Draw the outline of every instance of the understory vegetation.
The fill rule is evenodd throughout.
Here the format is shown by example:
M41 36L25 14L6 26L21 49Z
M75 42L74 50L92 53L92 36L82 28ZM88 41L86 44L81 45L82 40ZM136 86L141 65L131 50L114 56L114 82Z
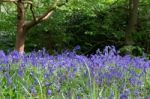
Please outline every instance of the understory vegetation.
M6 55L3 51L0 51L0 93L0 97L3 99L62 99L121 99L149 99L150 87L150 61L143 57L133 57L129 55L120 56L118 51L112 46L106 46L104 50L97 50L95 54L91 54L90 56L80 55L76 54L76 52L81 47L76 46L73 51L64 51L62 54L50 55L46 53L45 49L41 50L37 52L33 51L33 52L22 55L15 51L10 53Z
M0 99L150 99L150 0L0 0Z

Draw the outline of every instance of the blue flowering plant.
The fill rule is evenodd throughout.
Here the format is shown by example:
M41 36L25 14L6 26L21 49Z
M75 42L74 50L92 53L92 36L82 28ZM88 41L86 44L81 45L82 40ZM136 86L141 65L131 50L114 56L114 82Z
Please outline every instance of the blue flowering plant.
M150 90L150 61L143 57L133 57L129 55L121 56L119 54L113 46L107 46L103 51L97 50L96 53L89 56L75 54L77 53L74 52L80 48L78 45L72 52L66 51L61 54L55 55L51 55L47 54L45 50L40 50L37 52L33 51L33 52L21 55L16 51L10 53L6 55L3 51L0 51L0 97L3 99L7 98L10 99L120 99L143 99L149 96Z

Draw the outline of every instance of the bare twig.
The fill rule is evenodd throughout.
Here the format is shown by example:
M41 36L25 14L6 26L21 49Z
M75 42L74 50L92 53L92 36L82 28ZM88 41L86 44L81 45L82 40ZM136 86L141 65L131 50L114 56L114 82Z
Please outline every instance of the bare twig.
M32 14L33 20L33 21L37 21L36 20L35 14L33 10L33 5L34 4L30 3L30 10Z

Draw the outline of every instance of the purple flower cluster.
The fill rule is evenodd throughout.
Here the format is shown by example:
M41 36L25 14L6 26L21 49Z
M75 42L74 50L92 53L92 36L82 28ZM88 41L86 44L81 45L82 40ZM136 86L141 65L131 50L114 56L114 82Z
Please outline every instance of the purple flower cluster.
M76 51L70 52L66 52L54 56L47 54L45 50L41 50L37 52L28 53L23 55L20 55L15 51L7 55L2 51L0 51L0 74L2 74L0 77L1 80L0 83L2 83L2 80L6 80L8 85L15 85L16 81L16 75L21 81L20 81L26 88L31 90L30 92L34 94L38 93L37 92L37 86L41 85L41 87L46 89L47 91L46 90L47 95L51 95L54 94L53 90L61 91L62 85L65 81L69 81L79 77L87 78L87 86L91 87L90 83L95 82L99 87L108 86L117 86L117 89L120 94L120 99L126 99L126 97L132 92L130 91L135 91L142 88L144 85L144 78L146 74L150 67L150 61L144 58L136 57L132 57L128 55L124 56L120 56L113 46L112 47L108 46L104 49L104 51L97 50L96 54L94 54L89 57L82 55L78 55L74 52ZM140 95L140 91L137 93L136 91L135 95ZM31 84L26 83L27 79L31 79L27 81ZM50 86L55 86L55 88L51 89L53 88ZM29 75L29 78L25 76ZM110 89L110 91L114 91L112 90Z

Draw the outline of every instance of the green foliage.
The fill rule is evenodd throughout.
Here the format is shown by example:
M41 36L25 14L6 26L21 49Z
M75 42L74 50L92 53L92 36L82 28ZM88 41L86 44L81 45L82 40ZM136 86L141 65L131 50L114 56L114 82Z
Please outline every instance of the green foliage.
M120 52L122 55L129 54L136 56L141 56L145 53L142 52L144 52L144 48L142 48L138 46L135 46L130 45L126 46L122 46L124 47L120 48Z
M14 46L15 42L14 39L15 41L15 36L12 34L10 34L5 31L0 31L0 49L1 49L5 50L3 51L14 50Z
M3 49L4 51L13 50L14 48L15 43L15 39L16 25L15 27L16 22L16 18L15 13L16 15L15 8L14 4L1 3L0 6L0 49Z
M126 45L125 42L125 33L127 28L128 20L128 1L126 0L72 0L68 0L69 2L65 5L56 9L51 17L46 21L39 24L33 28L27 33L26 44L26 52L30 51L34 49L40 49L44 47L50 52L54 52L51 50L55 49L59 51L66 48L71 50L74 46L79 45L81 46L81 52L86 54L93 53L98 48L103 48L107 45L115 45L119 49ZM0 49L13 49L14 44L15 40L16 26L16 9L14 4L10 3L1 3L0 18L0 31L7 33L7 37L3 36L0 43ZM144 49L145 52L150 52L150 24L149 16L150 10L150 4L149 0L143 0L145 1L140 1L139 6L138 23L137 32L133 34L133 41L137 43L133 46L139 46ZM39 16L43 13L50 7L52 6L55 0L33 0L34 7L33 10L36 16ZM26 12L26 17L28 21L32 19L32 14L29 8ZM60 0L60 4L66 2L66 0ZM6 41L4 40L5 38L9 39L8 37L12 38ZM2 42L10 43L6 45ZM141 55L141 52L137 55Z

